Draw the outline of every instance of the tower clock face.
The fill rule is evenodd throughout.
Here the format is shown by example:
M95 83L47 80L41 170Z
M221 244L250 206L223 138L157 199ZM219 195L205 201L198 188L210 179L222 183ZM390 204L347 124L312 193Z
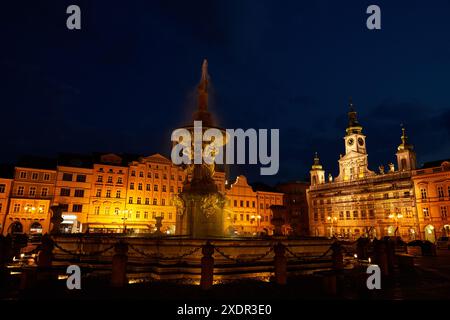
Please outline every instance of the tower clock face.
M362 146L364 145L364 141L363 138L359 137L361 138L358 138L358 143L361 147Z
M350 146L354 144L354 139L352 138L348 140L348 145L350 145Z

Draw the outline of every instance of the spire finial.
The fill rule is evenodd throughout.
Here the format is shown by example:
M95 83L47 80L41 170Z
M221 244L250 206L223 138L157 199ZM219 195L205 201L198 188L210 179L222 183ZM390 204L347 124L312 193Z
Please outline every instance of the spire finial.
M350 112L354 112L354 109L352 96L350 96L349 99L349 110Z
M202 82L206 81L207 83L208 79L208 62L206 57L203 61L202 68L202 75L201 80Z
M202 67L202 71L201 78L200 82L198 86L198 110L201 111L206 111L208 108L208 77L209 79L208 72L208 62L206 58L203 60Z

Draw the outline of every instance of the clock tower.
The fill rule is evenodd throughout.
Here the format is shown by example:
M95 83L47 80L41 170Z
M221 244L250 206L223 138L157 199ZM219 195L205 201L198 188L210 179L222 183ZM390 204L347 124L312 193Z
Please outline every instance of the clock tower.
M349 181L366 177L375 174L368 169L368 165L366 145L366 137L362 132L363 126L358 122L357 115L352 101L350 98L348 117L348 125L346 129L346 134L344 138L345 144L345 155L339 159L339 165L340 171L339 175L336 179L336 181Z

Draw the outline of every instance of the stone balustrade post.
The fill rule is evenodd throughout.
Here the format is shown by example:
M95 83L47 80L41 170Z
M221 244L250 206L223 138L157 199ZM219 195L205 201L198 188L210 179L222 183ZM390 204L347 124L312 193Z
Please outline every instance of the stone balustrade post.
M344 268L344 260L343 249L340 243L336 242L334 242L331 247L332 251L332 257L333 269L336 270L343 270Z
M274 251L275 255L274 259L275 275L275 280L277 284L281 285L285 285L287 282L287 259L285 256L286 247L280 242L278 242L274 247Z
M119 240L115 245L114 250L115 252L112 259L112 270L111 285L118 288L123 287L127 284L127 276L126 274L128 258L128 245L126 242Z
M37 260L36 262L38 267L43 268L51 267L53 258L54 242L52 238L47 234L46 234L42 237L40 249L37 256Z
M201 279L200 283L201 289L206 290L210 289L213 284L214 270L214 259L213 255L214 251L214 247L208 240L205 245L202 246L202 252L203 256L201 259Z

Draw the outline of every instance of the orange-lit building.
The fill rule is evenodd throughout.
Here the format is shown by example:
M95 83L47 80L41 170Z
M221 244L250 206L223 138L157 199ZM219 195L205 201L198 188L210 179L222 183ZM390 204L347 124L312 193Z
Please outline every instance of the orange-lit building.
M16 167L14 173L14 178L11 189L9 205L7 215L4 219L4 232L22 232L32 234L39 234L48 232L49 228L51 215L50 208L51 202L54 196L54 192L56 177L56 170L35 168L20 167Z
M419 223L419 231L423 239L435 242L439 237L446 236L450 236L450 222L448 218L450 211L450 159L426 163L419 169L413 171L412 179L413 179L416 197L416 206Z
M9 203L10 196L10 192L13 180L8 178L0 178L0 234L3 234L7 232L4 232L5 220L7 215Z
M387 173L383 166L379 166L379 174L368 169L368 155L366 147L366 137L362 132L363 127L359 124L356 112L350 103L350 110L348 114L349 122L344 139L345 147L345 155L339 158L339 175L334 179L330 174L326 180L324 170L316 154L310 173L311 177L311 186L308 191L309 218L311 235L320 236L339 236L353 239L365 235L379 238L385 236L401 236L406 240L412 240L420 237L419 230L419 220L415 208L415 201L414 186L411 178L412 170L416 169L416 158L412 145L408 144L404 129L397 152L397 170L394 164L389 163Z
M283 194L278 192L270 191L255 191L248 183L246 177L241 175L237 177L235 182L230 185L225 192L226 197L225 214L225 223L228 234L243 235L254 235L260 233L272 234L273 228L271 221L273 214L271 207L273 205L282 205L283 199Z

